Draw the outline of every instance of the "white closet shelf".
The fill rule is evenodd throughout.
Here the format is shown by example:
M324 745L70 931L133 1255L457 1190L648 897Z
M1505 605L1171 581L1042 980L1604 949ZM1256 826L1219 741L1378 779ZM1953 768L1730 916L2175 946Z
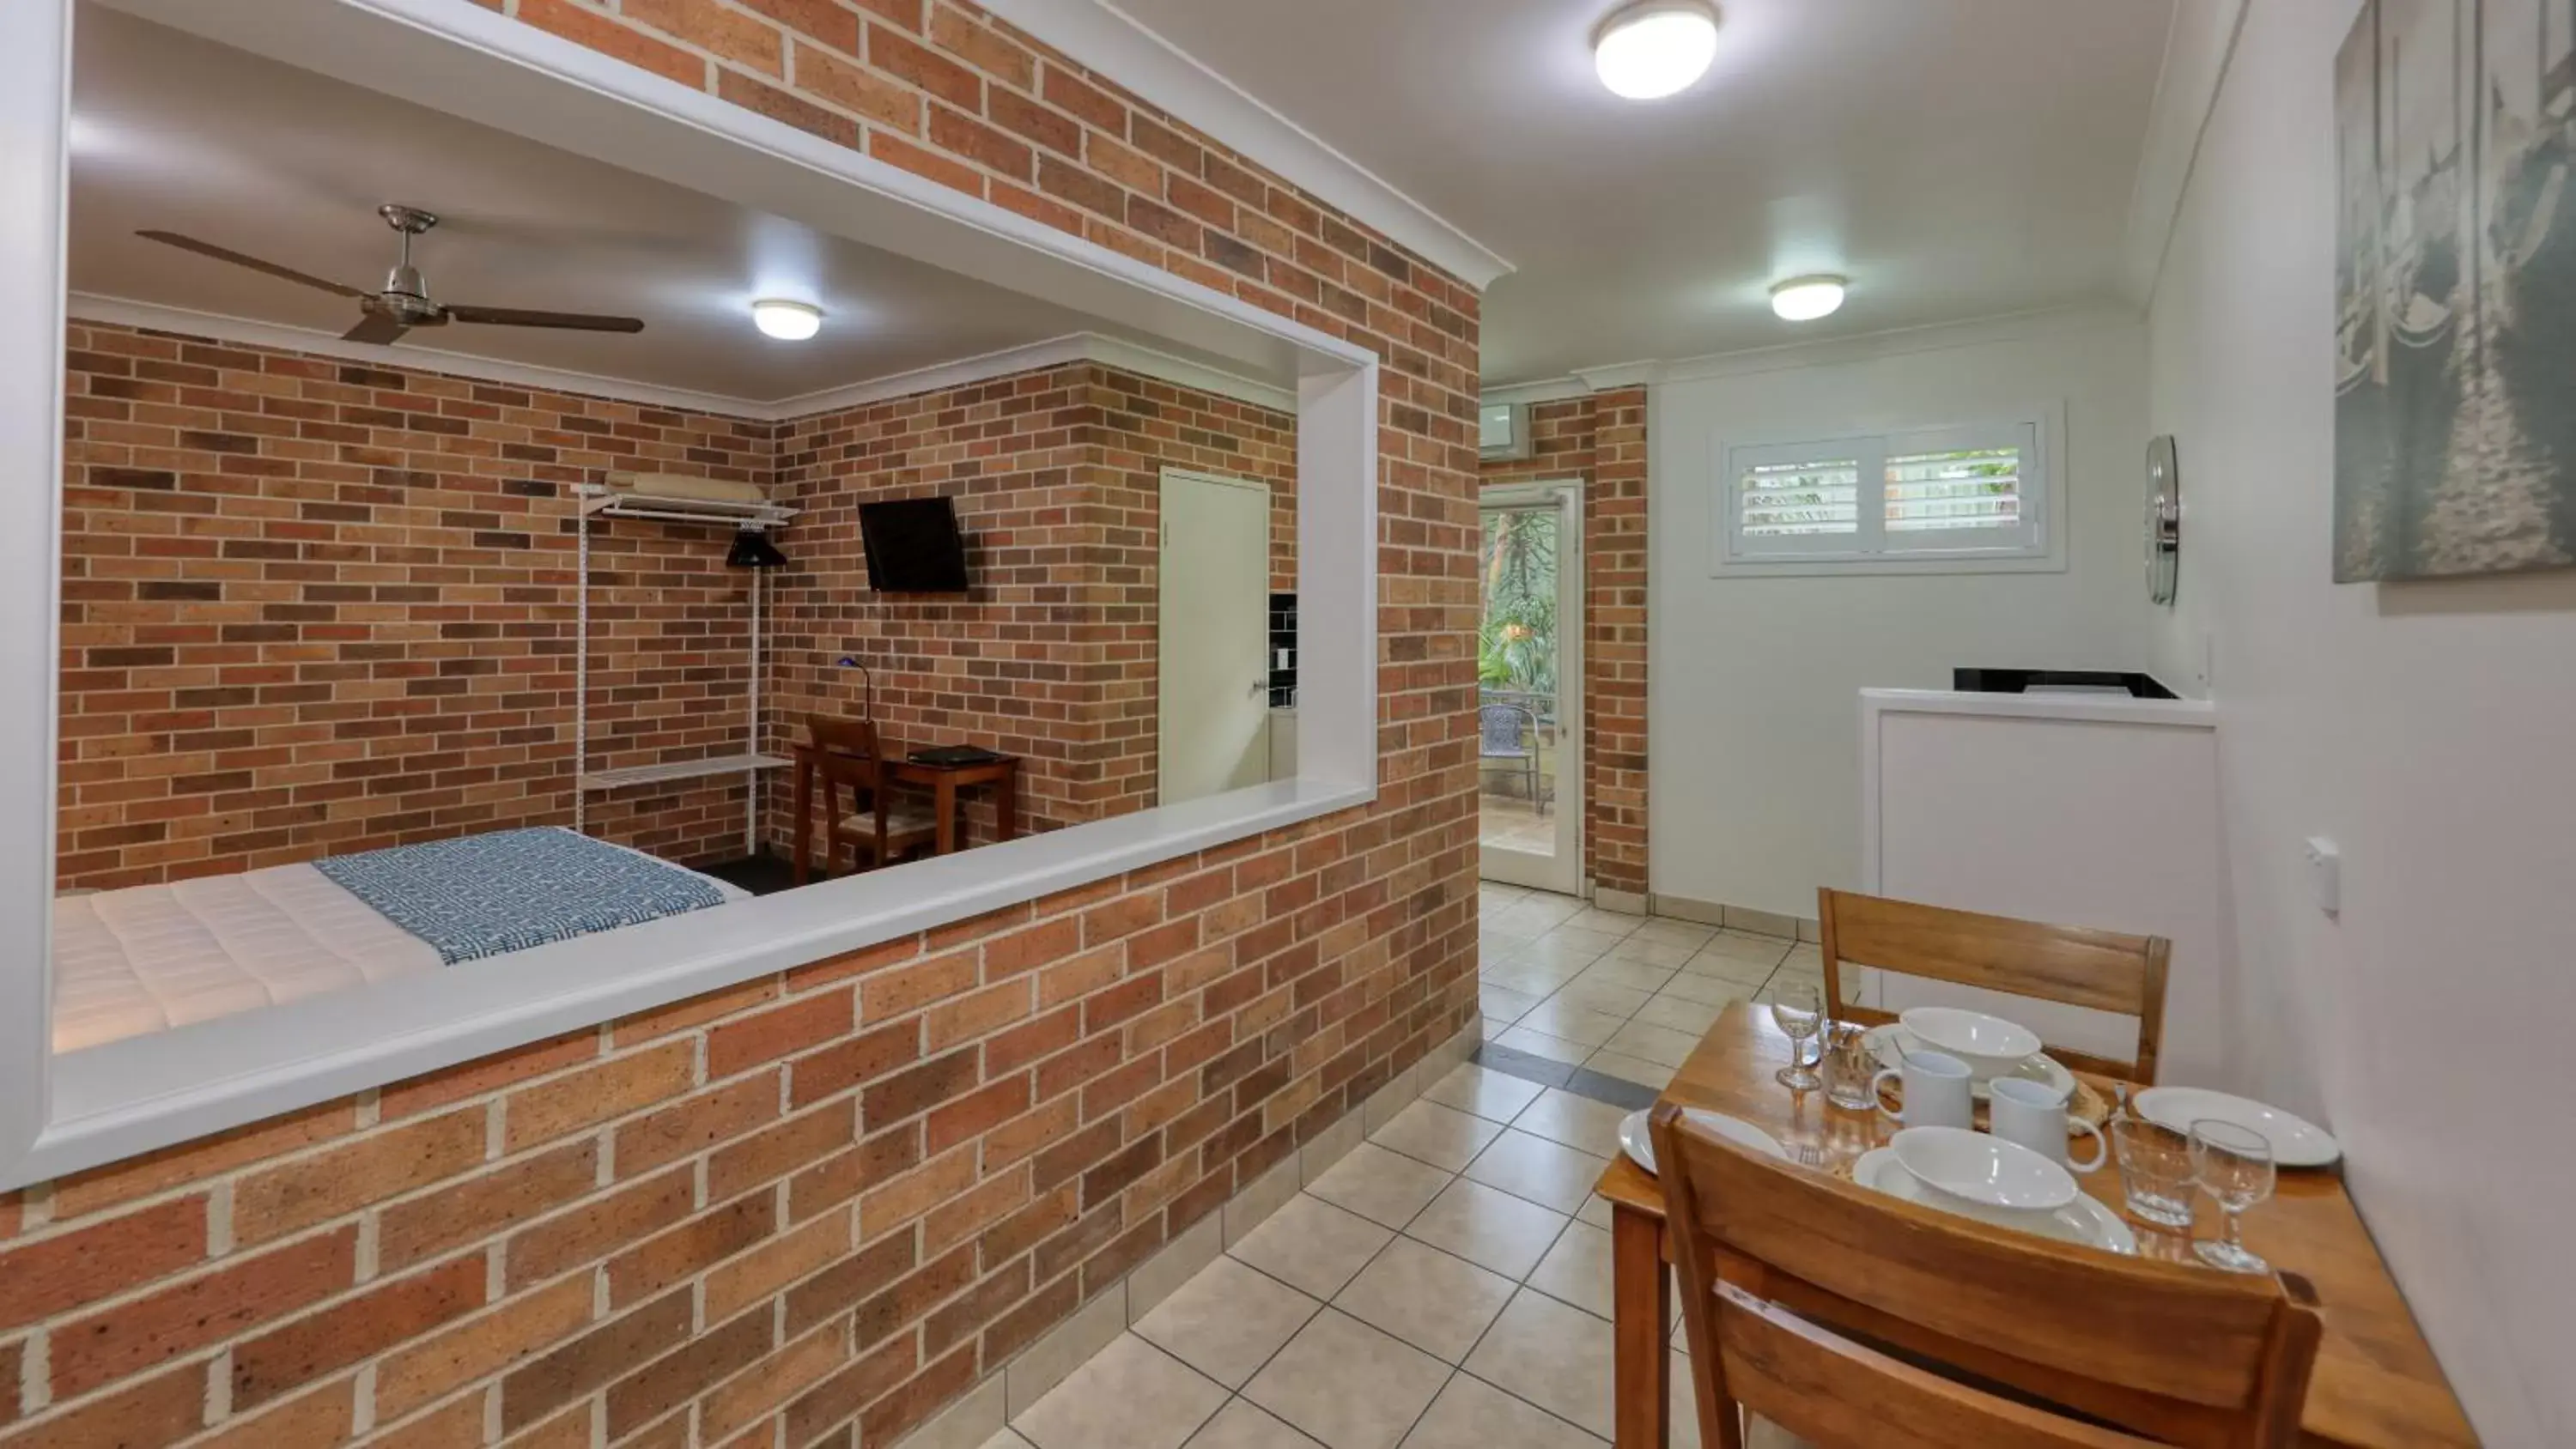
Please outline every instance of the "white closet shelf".
M586 792L604 791L632 785L663 782L784 767L794 762L786 757L755 753L714 757L690 761L587 772L579 777L579 788Z

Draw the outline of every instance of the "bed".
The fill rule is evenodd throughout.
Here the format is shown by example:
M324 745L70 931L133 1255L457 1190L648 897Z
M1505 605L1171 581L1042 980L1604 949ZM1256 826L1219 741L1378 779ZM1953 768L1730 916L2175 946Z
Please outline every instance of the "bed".
M539 827L341 856L315 862L58 898L54 914L54 1049L68 1051L325 993L455 965L743 899L747 893L720 880L569 830Z

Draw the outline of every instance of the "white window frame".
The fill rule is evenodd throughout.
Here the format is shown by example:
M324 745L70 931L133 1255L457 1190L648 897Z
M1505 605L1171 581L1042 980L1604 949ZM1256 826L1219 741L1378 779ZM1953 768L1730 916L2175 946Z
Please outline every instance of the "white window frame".
M1711 485L1711 576L1789 576L2011 572L2061 572L2066 568L2062 404L2048 404L1999 418L1754 441L1718 439L1712 454L1720 463ZM1887 458L1921 453L2010 446L2020 450L2022 526L2003 544L1991 530L1936 530L1890 535L1885 526L1884 479ZM1741 529L1742 480L1750 467L1847 457L1858 461L1857 532L1747 539Z
M1371 802L1378 793L1376 610L1379 361L1368 350L488 11L448 0L112 0L144 17L908 255L1089 313L1299 388L1300 777L518 953L507 971L435 971L57 1056L51 1052L50 914L53 899L68 106L73 0L15 0L0 7L0 447L12 483L0 496L0 732L0 1094L0 1190L45 1180L441 1068Z

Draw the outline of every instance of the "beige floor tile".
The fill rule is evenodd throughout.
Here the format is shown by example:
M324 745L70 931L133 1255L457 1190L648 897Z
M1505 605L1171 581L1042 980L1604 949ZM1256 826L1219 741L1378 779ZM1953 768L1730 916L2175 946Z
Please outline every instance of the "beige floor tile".
M1375 1144L1363 1142L1306 1188L1310 1193L1389 1228L1400 1229L1452 1180L1453 1174Z
M1611 1235L1602 1229L1578 1221L1569 1225L1528 1279L1528 1285L1552 1297L1602 1317L1612 1317L1613 1299Z
M1407 1227L1405 1234L1517 1281L1533 1270L1568 1219L1564 1215L1499 1189L1463 1179L1453 1183Z
M1011 1426L1038 1449L1179 1449L1226 1401L1225 1389L1133 1334L1124 1334L1033 1405Z
M1598 1072L1660 1090L1669 1084L1675 1072L1673 1067L1639 1058L1606 1048L1592 1054L1582 1065Z
M1684 964L1681 969L1687 975L1709 977L1756 986L1767 980L1776 967L1777 962L1702 951Z
M1617 946L1628 934L1628 930L1606 930L1581 926L1578 915L1538 938L1541 944L1552 942L1558 943L1558 948L1568 954L1582 954L1590 958L1597 958Z
M1608 1050L1677 1068L1698 1048L1702 1034L1669 1029L1632 1021L1602 1045Z
M1688 945L1696 949L1717 934L1717 928L1667 917L1654 917L1649 919L1632 933L1631 938Z
M1580 974L1583 967L1576 965L1544 965L1507 958L1501 961L1488 961L1480 975L1481 986L1500 988L1539 998L1549 995Z
M1535 1101L1544 1089L1538 1085L1470 1062L1457 1068L1422 1094L1427 1100L1497 1122L1508 1122Z
M1520 1130L1509 1130L1496 1139L1463 1172L1468 1179L1504 1190L1569 1215L1579 1210L1608 1165L1605 1159Z
M1013 1431L1005 1428L984 1444L983 1449L1035 1449L1026 1440Z
M1612 1226L1613 1208L1607 1199L1596 1195L1587 1200L1583 1208L1577 1215L1577 1220L1606 1231Z
M1452 1172L1463 1169L1502 1130L1494 1122L1432 1102L1416 1100L1371 1136L1371 1140L1387 1148Z
M1233 1256L1319 1299L1330 1299L1394 1236L1388 1229L1308 1194L1300 1193L1229 1250Z
M1679 968L1697 954L1697 944L1649 938L1632 934L1607 954L1604 959L1630 961L1668 969Z
M1747 981L1683 970L1655 995L1704 1004L1721 1009L1732 1002L1750 999L1760 988L1760 981Z
M1511 1393L1605 1438L1613 1431L1612 1324L1527 1288L1515 1296L1469 1358L1467 1371L1493 1385L1509 1385Z
M1580 903L1567 898L1535 894L1515 903L1482 922L1484 929L1535 936L1554 929L1582 909Z
M1650 965L1641 961L1604 958L1588 966L1573 979L1574 984L1612 986L1651 994L1664 986L1675 973L1673 969Z
M1548 1087L1511 1122L1516 1129L1606 1159L1619 1153L1619 1125L1628 1113L1624 1108Z
M1649 1025L1704 1036L1722 1012L1724 1004L1699 1002L1673 993L1668 989L1648 1001L1635 1013L1634 1020Z
M1404 1444L1403 1449L1601 1449L1603 1441L1472 1376L1463 1374L1453 1377Z
M1229 1388L1238 1389L1322 1307L1319 1301L1231 1258L1219 1258L1136 1323L1134 1332Z
M1762 935L1736 930L1723 930L1712 936L1702 947L1703 954L1723 955L1748 960L1758 960L1776 967L1797 943L1787 938Z
M1595 933L1555 930L1535 939L1515 953L1517 960L1530 964L1581 968L1599 959L1617 943L1617 939L1601 937Z
M1317 1442L1243 1399L1235 1398L1189 1442L1187 1449L1318 1449Z
M1480 1010L1485 1017L1510 1022L1517 1021L1544 998L1485 983L1480 989Z
M1333 1449L1394 1449L1443 1385L1451 1371L1440 1361L1336 1310L1319 1314L1247 1387L1244 1397Z
M1650 993L1632 988L1578 979L1559 989L1542 1003L1542 1007L1555 1003L1624 1020L1632 1015L1650 1000Z
M1568 1000L1563 990L1536 1005L1519 1019L1518 1024L1526 1029L1563 1040L1597 1047L1607 1042L1628 1021L1628 1013L1610 1014L1585 1008ZM1565 990L1581 991L1579 984Z
M1516 1025L1493 1039L1500 1045L1567 1065L1581 1065L1597 1048L1551 1036Z
M1595 908L1587 908L1566 919L1561 927L1597 932L1623 938L1647 923L1649 918Z
M1333 1306L1452 1364L1462 1360L1512 1295L1515 1287L1511 1280L1414 1240L1399 1237L1335 1298Z

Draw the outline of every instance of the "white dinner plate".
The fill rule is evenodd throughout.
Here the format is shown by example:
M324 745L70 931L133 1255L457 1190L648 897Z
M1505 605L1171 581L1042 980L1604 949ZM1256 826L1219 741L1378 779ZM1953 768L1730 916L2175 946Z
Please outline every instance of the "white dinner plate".
M1781 1143L1761 1128L1737 1118L1709 1111L1685 1108L1685 1117L1716 1135L1755 1151L1786 1160L1789 1155ZM1622 1150L1636 1164L1651 1174L1657 1170L1648 1121L1650 1110L1642 1109L1627 1115L1620 1123L1619 1134Z
M1873 1055L1885 1069L1898 1069L1902 1064L1897 1043L1901 1038L1907 1050L1940 1050L1935 1047L1929 1047L1900 1024L1890 1023L1871 1028L1866 1035L1866 1041ZM2048 1056L2041 1054L2028 1059L2013 1075L2042 1084L2070 1098L2078 1085L2071 1072ZM1971 1086L1972 1097L1981 1101L1990 1099L1990 1087L1987 1081L1974 1081Z
M2071 1203L2048 1212L1991 1208L1944 1196L1927 1189L1897 1161L1893 1149L1882 1147L1863 1154L1854 1164L1853 1177L1860 1185L1919 1205L2003 1227L2122 1254L2136 1254L2136 1236L2115 1212L2091 1197L2078 1195Z
M2297 1116L2265 1104L2208 1089L2188 1087L2152 1087L2133 1096L2133 1111L2150 1122L2187 1134L2193 1120L2220 1119L2260 1134L2271 1143L2277 1165L2285 1167L2321 1167L2334 1163L2340 1157L2340 1147L2333 1135Z

